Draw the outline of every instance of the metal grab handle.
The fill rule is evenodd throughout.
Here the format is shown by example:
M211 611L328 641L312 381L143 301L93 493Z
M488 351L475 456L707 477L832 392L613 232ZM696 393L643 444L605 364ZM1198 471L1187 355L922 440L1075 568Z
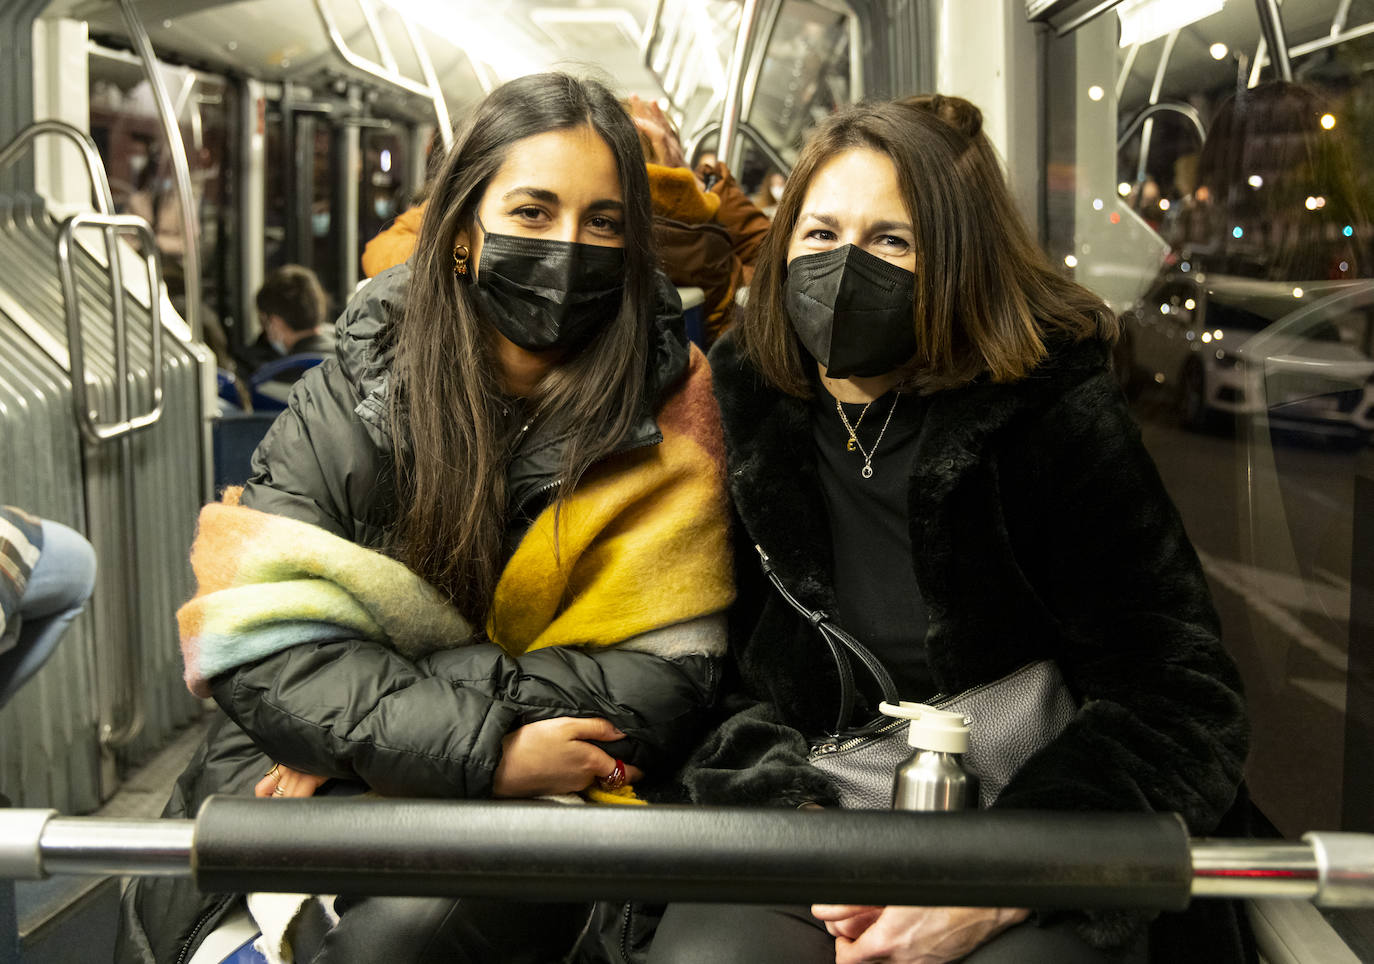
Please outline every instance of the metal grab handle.
M397 12L425 79L424 85L401 74L395 57L381 29L376 10L370 0L357 0L369 32L384 62L380 64L357 53L349 47L326 0L313 0L333 50L352 67L398 88L430 100L434 110L440 135L446 152L453 146L453 133L444 95L427 49L409 17ZM474 73L481 76L474 63Z
M785 176L790 174L792 166L768 142L754 126L745 121L740 121L737 125L738 132L748 137L762 152L774 167ZM711 121L701 127L684 147L684 152L690 163L695 156L703 140L721 129L721 122ZM723 161L724 157L717 152L717 156Z
M64 220L57 238L57 257L63 292L69 343L73 403L82 433L92 443L103 443L151 426L160 418L164 402L162 362L161 278L156 243L150 226L141 218L132 215L76 214ZM101 227L117 235L134 235L139 239L148 275L150 292L152 409L135 417L129 413L127 395L129 366L127 354L128 334L123 308L124 296L122 285L117 285L118 250L111 252L111 293L114 312L115 363L119 409L117 421L101 424L89 403L85 376L80 294L76 281L72 258L75 231L82 226Z
M14 162L31 143L41 136L59 136L72 141L79 148L86 166L95 203L98 211L104 214L114 214L114 206L111 189L97 146L90 134L65 122L56 120L41 120L26 126L10 143L0 150L0 171Z
M1192 105L1169 102L1150 104L1133 119L1118 139L1116 148L1119 152L1139 128L1152 116L1159 113L1176 113L1182 116L1193 125L1202 143L1206 142L1206 128L1197 110Z
M1175 815L993 811L942 813L694 807L561 807L540 803L320 798L292 801L212 796L193 821L68 818L43 810L0 810L0 878L32 879L50 874L192 876L205 892L352 892L379 895L488 895L550 900L635 898L659 901L823 902L928 905L1181 908L1194 898L1282 898L1312 900L1319 906L1374 906L1374 834L1310 833L1300 841L1188 839L1182 820Z

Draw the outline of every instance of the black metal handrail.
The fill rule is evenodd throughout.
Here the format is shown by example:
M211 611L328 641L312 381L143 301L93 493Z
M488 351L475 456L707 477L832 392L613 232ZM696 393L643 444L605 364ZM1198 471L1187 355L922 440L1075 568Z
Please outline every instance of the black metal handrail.
M69 819L41 810L0 811L0 877L31 878L54 874L190 875L205 892L349 892L382 895L490 895L553 900L634 898L659 901L828 902L882 904L1177 909L1200 897L1308 899L1322 906L1374 906L1374 834L1309 833L1301 842L1191 839L1176 815L993 811L946 813L674 807L557 806L546 803L322 798L289 801L212 796L194 820Z

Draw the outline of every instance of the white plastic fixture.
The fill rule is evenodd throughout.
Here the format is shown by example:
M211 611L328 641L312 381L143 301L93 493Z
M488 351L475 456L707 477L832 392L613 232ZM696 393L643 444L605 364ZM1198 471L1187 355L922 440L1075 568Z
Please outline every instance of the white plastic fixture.
M1138 43L1142 44L1166 35L1221 11L1225 5L1225 0L1125 0L1115 8L1121 24L1120 47L1129 47Z

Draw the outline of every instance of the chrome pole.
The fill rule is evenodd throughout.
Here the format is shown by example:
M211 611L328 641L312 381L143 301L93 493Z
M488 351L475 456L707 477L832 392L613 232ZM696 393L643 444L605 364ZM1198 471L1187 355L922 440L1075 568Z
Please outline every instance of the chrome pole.
M1263 37L1269 49L1269 55L1281 80L1291 83L1293 76L1287 39L1278 0L1256 0L1257 10Z
M176 182L184 239L183 271L185 282L185 319L190 329L192 341L202 342L199 240L199 227L187 154L171 98L159 69L159 63L149 37L135 7L135 0L118 0L129 37L144 67L169 150ZM159 291L149 293L152 300L159 298Z
M45 873L95 876L190 876L192 872L195 824L192 820L52 818L43 828L38 844Z
M751 43L756 32L762 5L761 0L744 0L740 23L731 57L730 70L723 108L721 127L717 149L717 157L734 171L738 166L736 144L743 92L743 82Z
M1318 861L1311 846L1306 844L1269 841L1202 840L1190 841L1193 874L1192 893L1193 897L1241 898L1278 897L1308 899L1316 897L1320 889Z

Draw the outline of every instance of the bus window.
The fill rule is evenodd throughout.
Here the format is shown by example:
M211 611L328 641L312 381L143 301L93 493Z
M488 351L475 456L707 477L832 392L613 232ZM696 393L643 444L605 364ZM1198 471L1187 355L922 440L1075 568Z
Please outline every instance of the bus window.
M838 106L850 102L850 15L804 0L786 0L781 5L761 59L757 61L757 77L751 98L747 82L744 120L782 154L790 167L811 128Z
M723 0L663 0L649 48L649 68L671 101L674 119L678 123L686 146L693 147L718 125L723 104L722 99L727 86L731 55L740 21L741 5Z
M1052 42L1047 56L1047 246L1061 268L1095 290L1119 313L1124 330L1113 359L1151 452L1197 546L1221 617L1224 640L1243 672L1254 732L1247 778L1256 806L1279 833L1293 836L1313 827L1374 831L1374 784L1365 758L1374 745L1374 638L1363 600L1374 581L1374 553L1365 548L1374 495L1374 363L1369 326L1374 307L1374 179L1364 161L1374 125L1374 3L1315 0L1282 5L1293 79L1282 81L1264 44L1254 4L1198 5L1198 18L1160 35L1122 39L1125 13L1111 12ZM1354 948L1374 948L1374 915L1350 912L1335 922Z
M172 302L180 308L184 297L183 255L186 241L171 161L150 89L139 62L128 54L92 44L89 55L90 126L110 178L116 209L144 217L152 226L162 258L163 273ZM238 319L235 301L238 288L234 199L231 192L236 166L230 141L237 96L235 88L224 79L184 67L162 64L160 70L178 109L178 120L190 169L201 261L201 303L211 323L206 327L231 329Z

